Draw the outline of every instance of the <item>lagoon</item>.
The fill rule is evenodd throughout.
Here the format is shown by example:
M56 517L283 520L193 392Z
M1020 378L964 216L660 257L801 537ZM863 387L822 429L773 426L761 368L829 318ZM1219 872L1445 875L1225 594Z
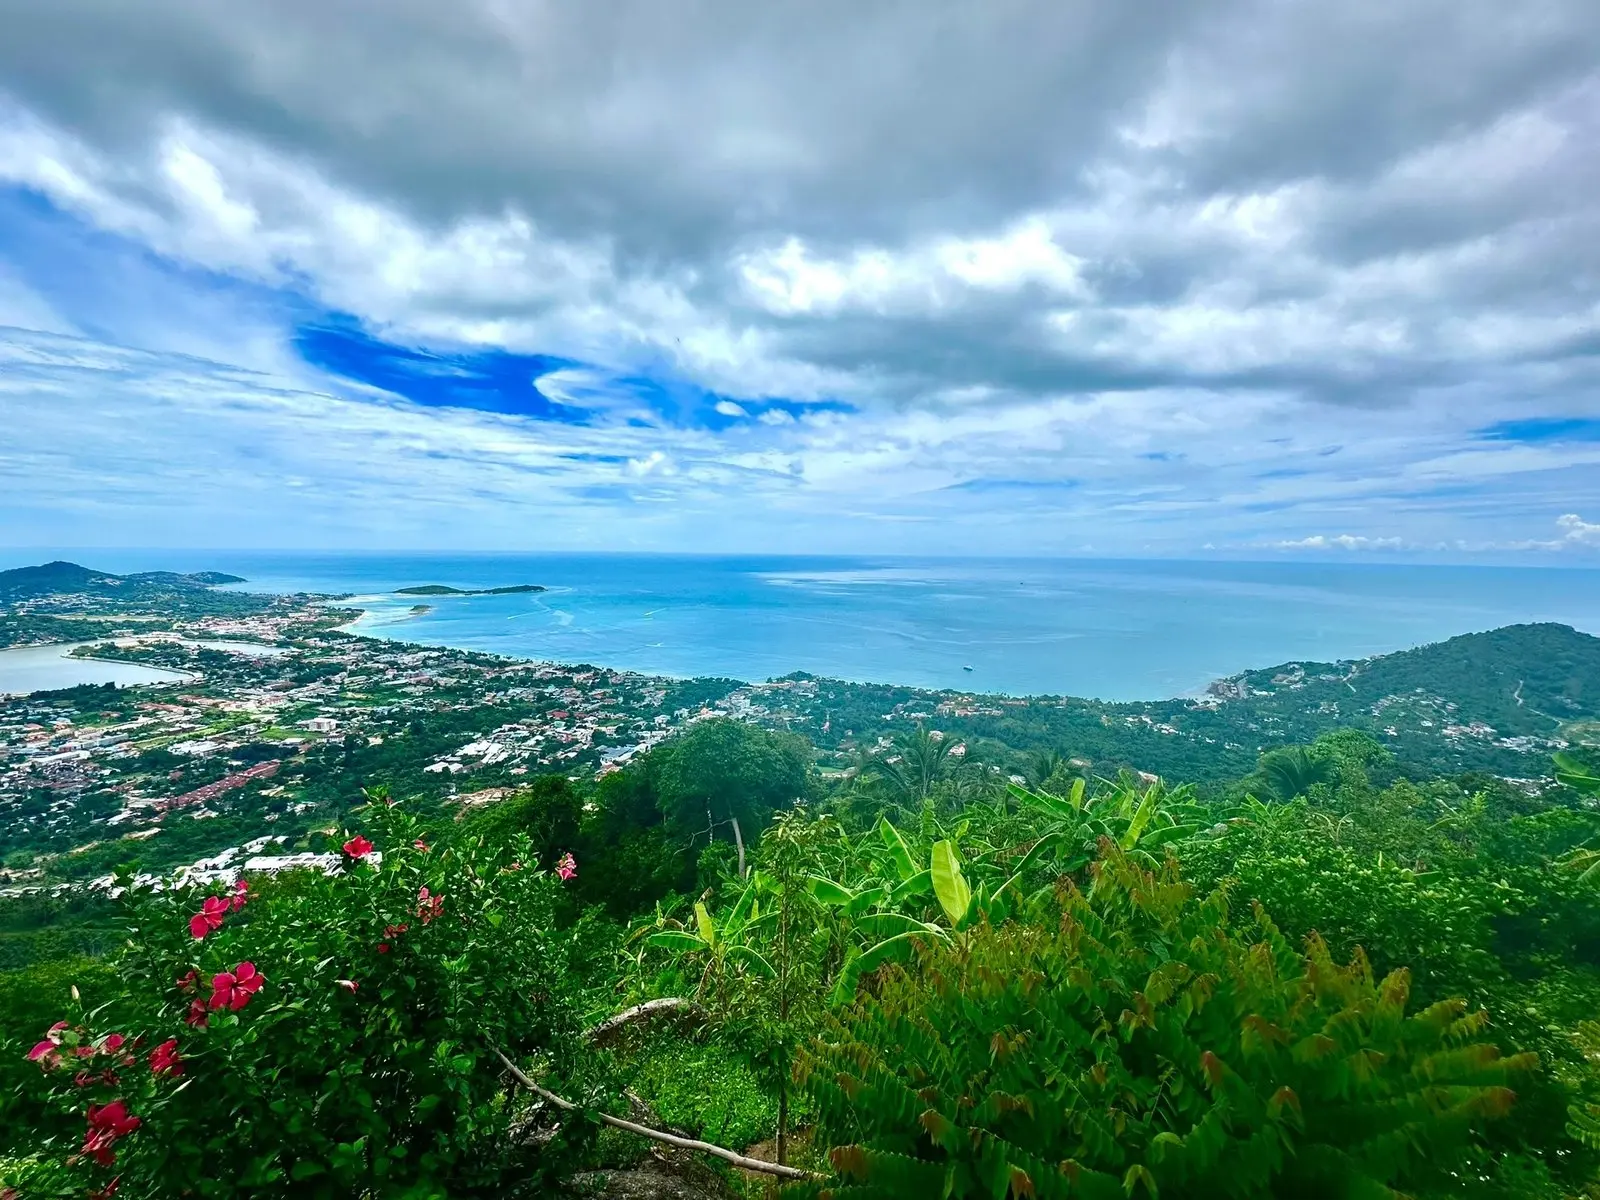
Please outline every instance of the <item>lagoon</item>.
M115 684L121 686L185 681L193 677L183 672L105 660L68 657L79 647L96 644L92 642L80 642L18 647L0 650L0 695L14 695L86 685Z

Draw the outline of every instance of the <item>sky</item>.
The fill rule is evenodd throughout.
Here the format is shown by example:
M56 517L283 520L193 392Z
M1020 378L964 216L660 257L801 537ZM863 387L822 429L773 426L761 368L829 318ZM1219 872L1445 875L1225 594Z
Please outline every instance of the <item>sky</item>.
M1154 555L1537 562L1600 566L1600 10L1593 0L1208 0L683 0L384 0L0 0L0 548L109 547Z

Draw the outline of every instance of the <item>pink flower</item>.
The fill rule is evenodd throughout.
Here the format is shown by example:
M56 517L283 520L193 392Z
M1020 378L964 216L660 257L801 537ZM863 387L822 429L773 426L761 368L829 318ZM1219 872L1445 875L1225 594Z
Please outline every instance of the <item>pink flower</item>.
M166 1041L154 1049L149 1057L151 1070L156 1076L169 1075L174 1076L181 1075L183 1070L180 1056L177 1050L177 1040L173 1038Z
M265 982L252 962L241 962L230 972L220 972L212 980L213 992L208 1006L213 1010L226 1007L236 1012L245 1007L251 997Z
M249 898L248 883L241 877L235 884L234 894L231 899L231 911L238 912L243 908Z
M203 1028L207 1026L209 1018L205 1000L196 997L191 1003L188 1011L184 1018L186 1024L196 1028Z
M176 985L179 990L186 991L191 990L198 982L198 975L196 971L191 968L184 977L177 979Z
M429 848L425 841L421 838L414 840L413 845L414 849L424 853L428 852Z
M432 895L427 887L423 886L419 890L417 915L426 925L441 914L445 898L441 895Z
M564 855L557 865L556 872L563 881L569 881L577 876L577 864L573 855L569 852Z
M337 979L335 984L341 987L352 993L356 992L358 985L356 981L345 979Z
M228 901L220 897L212 896L206 898L199 913L195 914L189 921L189 930L194 938L203 939L208 933L220 927L229 908Z
M358 834L344 844L342 848L345 854L353 860L359 861L372 853L374 846L365 836Z
M105 1038L100 1046L100 1051L109 1054L115 1054L126 1043L126 1038L119 1033L112 1033Z
M58 1044L51 1040L45 1040L36 1044L27 1054L27 1061L40 1063L42 1070L48 1070L59 1064L59 1051Z
M87 1113L87 1130L82 1152L89 1155L101 1166L110 1166L114 1161L113 1146L118 1139L128 1135L140 1128L142 1123L139 1118L128 1113L124 1100L116 1099L103 1106L90 1106Z
M390 952L390 945L384 941L377 944L376 949L378 953L383 954Z

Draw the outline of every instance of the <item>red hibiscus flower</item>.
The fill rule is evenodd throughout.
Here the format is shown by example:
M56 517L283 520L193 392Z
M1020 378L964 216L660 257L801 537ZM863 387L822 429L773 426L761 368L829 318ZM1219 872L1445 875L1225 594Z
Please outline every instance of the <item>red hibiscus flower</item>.
M241 962L230 972L221 972L214 976L212 981L213 991L209 1004L210 1009L215 1010L226 1007L235 1012L245 1007L251 997L265 982L252 962Z
M374 846L365 836L358 834L344 844L342 848L345 854L353 860L359 861L372 853Z
M191 990L198 982L198 975L196 971L192 969L175 982L179 990L186 991Z
M82 1152L93 1158L96 1163L102 1166L111 1166L114 1161L113 1146L117 1140L137 1130L142 1124L139 1118L128 1113L123 1099L116 1099L103 1106L90 1106L87 1115L87 1130Z
M237 912L243 908L249 898L248 883L241 877L235 884L234 893L231 899L230 904L232 911Z
M191 917L188 928L195 939L202 939L210 932L220 927L229 908L228 900L213 896L205 899L200 912Z
M173 1038L166 1041L154 1049L149 1057L150 1066L153 1073L158 1076L168 1075L173 1076L181 1075L183 1071L181 1058L177 1050L177 1040Z
M569 881L577 876L577 863L571 852L565 854L557 864L556 872L563 882Z
M126 1043L126 1038L118 1032L107 1035L100 1046L100 1051L109 1054L115 1054Z
M205 999L196 998L191 1003L188 1011L184 1018L186 1024L196 1028L203 1028L207 1026L209 1018Z
M50 1040L38 1042L26 1055L27 1061L39 1063L42 1070L49 1070L59 1064L60 1055L57 1043Z

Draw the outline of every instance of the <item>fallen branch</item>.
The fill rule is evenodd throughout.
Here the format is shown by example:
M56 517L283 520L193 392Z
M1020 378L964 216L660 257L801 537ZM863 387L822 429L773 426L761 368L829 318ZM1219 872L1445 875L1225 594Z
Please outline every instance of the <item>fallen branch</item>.
M586 1038L592 1042L603 1043L618 1031L632 1024L646 1022L663 1013L677 1013L690 1016L704 1016L704 1010L691 1000L677 997L669 997L649 1001L625 1010L597 1024L587 1031Z
M594 1115L603 1123L674 1147L710 1154L745 1170L798 1180L824 1178L817 1173L749 1157L719 1146L666 1133L597 1111ZM579 1110L578 1105L538 1085L497 1048L493 1051L518 1082L561 1110L571 1112Z

